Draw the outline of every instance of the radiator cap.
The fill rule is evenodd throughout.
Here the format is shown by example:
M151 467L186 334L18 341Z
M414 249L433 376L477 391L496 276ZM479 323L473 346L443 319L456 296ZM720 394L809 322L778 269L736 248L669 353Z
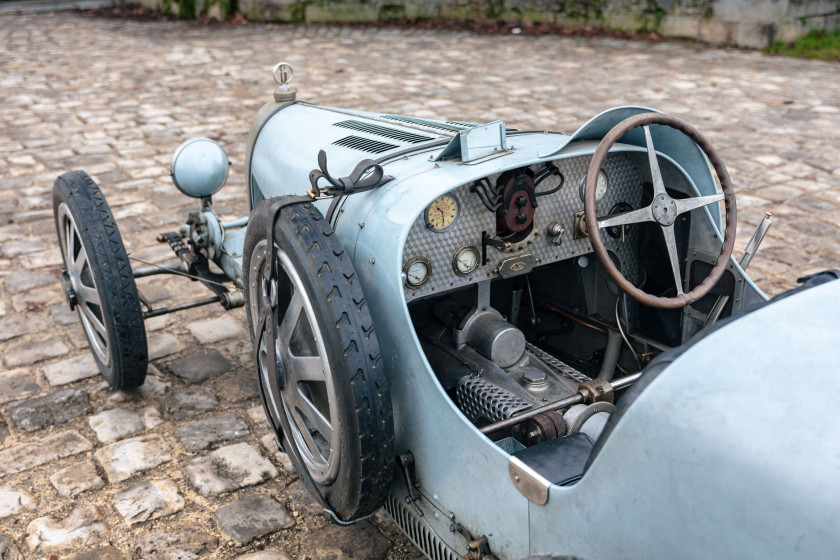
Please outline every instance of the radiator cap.
M273 76L279 87L274 92L275 102L280 103L294 101L296 97L296 90L290 88L289 84L294 78L294 71L292 66L286 62L279 62L273 69Z

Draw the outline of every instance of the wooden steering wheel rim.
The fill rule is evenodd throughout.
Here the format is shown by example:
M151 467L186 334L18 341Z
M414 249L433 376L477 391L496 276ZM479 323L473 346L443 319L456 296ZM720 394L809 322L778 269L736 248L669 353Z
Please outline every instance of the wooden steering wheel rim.
M623 120L610 130L601 141L593 155L588 169L584 197L584 207L586 226L594 251L611 279L626 293L635 300L645 305L656 308L669 309L681 308L695 302L707 294L720 279L728 263L734 247L736 228L736 208L734 190L725 166L709 141L691 125L680 119L664 113L643 113ZM702 282L689 292L672 297L661 297L652 295L637 288L622 275L609 256L601 237L596 211L596 202L595 198L598 173L610 149L622 136L634 128L651 124L665 125L680 131L693 140L707 157L719 179L724 196L724 204L726 212L724 238L719 257L709 275Z

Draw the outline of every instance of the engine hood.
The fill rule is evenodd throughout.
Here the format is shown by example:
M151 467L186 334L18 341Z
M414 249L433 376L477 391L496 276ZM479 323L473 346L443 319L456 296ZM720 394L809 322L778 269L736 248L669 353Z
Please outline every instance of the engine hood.
M395 115L322 107L300 102L283 104L270 103L261 110L252 127L247 156L249 182L252 206L262 199L276 196L300 194L309 187L309 172L317 166L317 154L321 149L327 153L329 168L338 176L348 173L360 160L386 158L401 153L411 153L445 145L461 131L472 127L471 123L431 121Z

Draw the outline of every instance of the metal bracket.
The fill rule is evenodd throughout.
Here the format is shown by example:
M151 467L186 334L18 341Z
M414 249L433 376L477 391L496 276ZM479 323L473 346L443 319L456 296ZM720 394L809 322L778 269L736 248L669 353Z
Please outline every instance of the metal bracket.
M483 535L477 539L470 540L467 546L467 553L464 558L467 560L498 560L498 557L491 552L488 539Z
M511 456L509 460L509 476L519 492L530 501L538 505L543 505L547 503L549 496L549 488L552 483L515 456Z
M490 305L490 280L484 280L476 283L476 303L470 311L453 331L453 340L458 349L462 349L467 342L469 337L469 332L472 326L480 317L489 316L501 318L501 314Z
M573 235L573 239L577 240L581 239L585 239L589 237L589 235L586 226L585 215L583 211L575 212L574 220Z
M396 463L402 472L408 493L407 500L413 503L420 499L421 495L418 491L420 485L416 478L414 457L410 450L396 455Z

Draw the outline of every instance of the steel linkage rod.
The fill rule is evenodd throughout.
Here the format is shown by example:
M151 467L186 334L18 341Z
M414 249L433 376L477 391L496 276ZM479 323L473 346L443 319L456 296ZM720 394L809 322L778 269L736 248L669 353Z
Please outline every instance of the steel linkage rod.
M538 415L585 402L586 398L582 392L580 392L574 395L522 413L505 420L493 423L479 429L484 435L517 425L525 421ZM623 377L611 383L604 381L610 385L614 391L628 387L642 375L642 371L638 373Z
M144 312L142 316L146 319L179 311L183 310L221 302L223 298L220 296L215 296L176 305L166 308L152 310Z

